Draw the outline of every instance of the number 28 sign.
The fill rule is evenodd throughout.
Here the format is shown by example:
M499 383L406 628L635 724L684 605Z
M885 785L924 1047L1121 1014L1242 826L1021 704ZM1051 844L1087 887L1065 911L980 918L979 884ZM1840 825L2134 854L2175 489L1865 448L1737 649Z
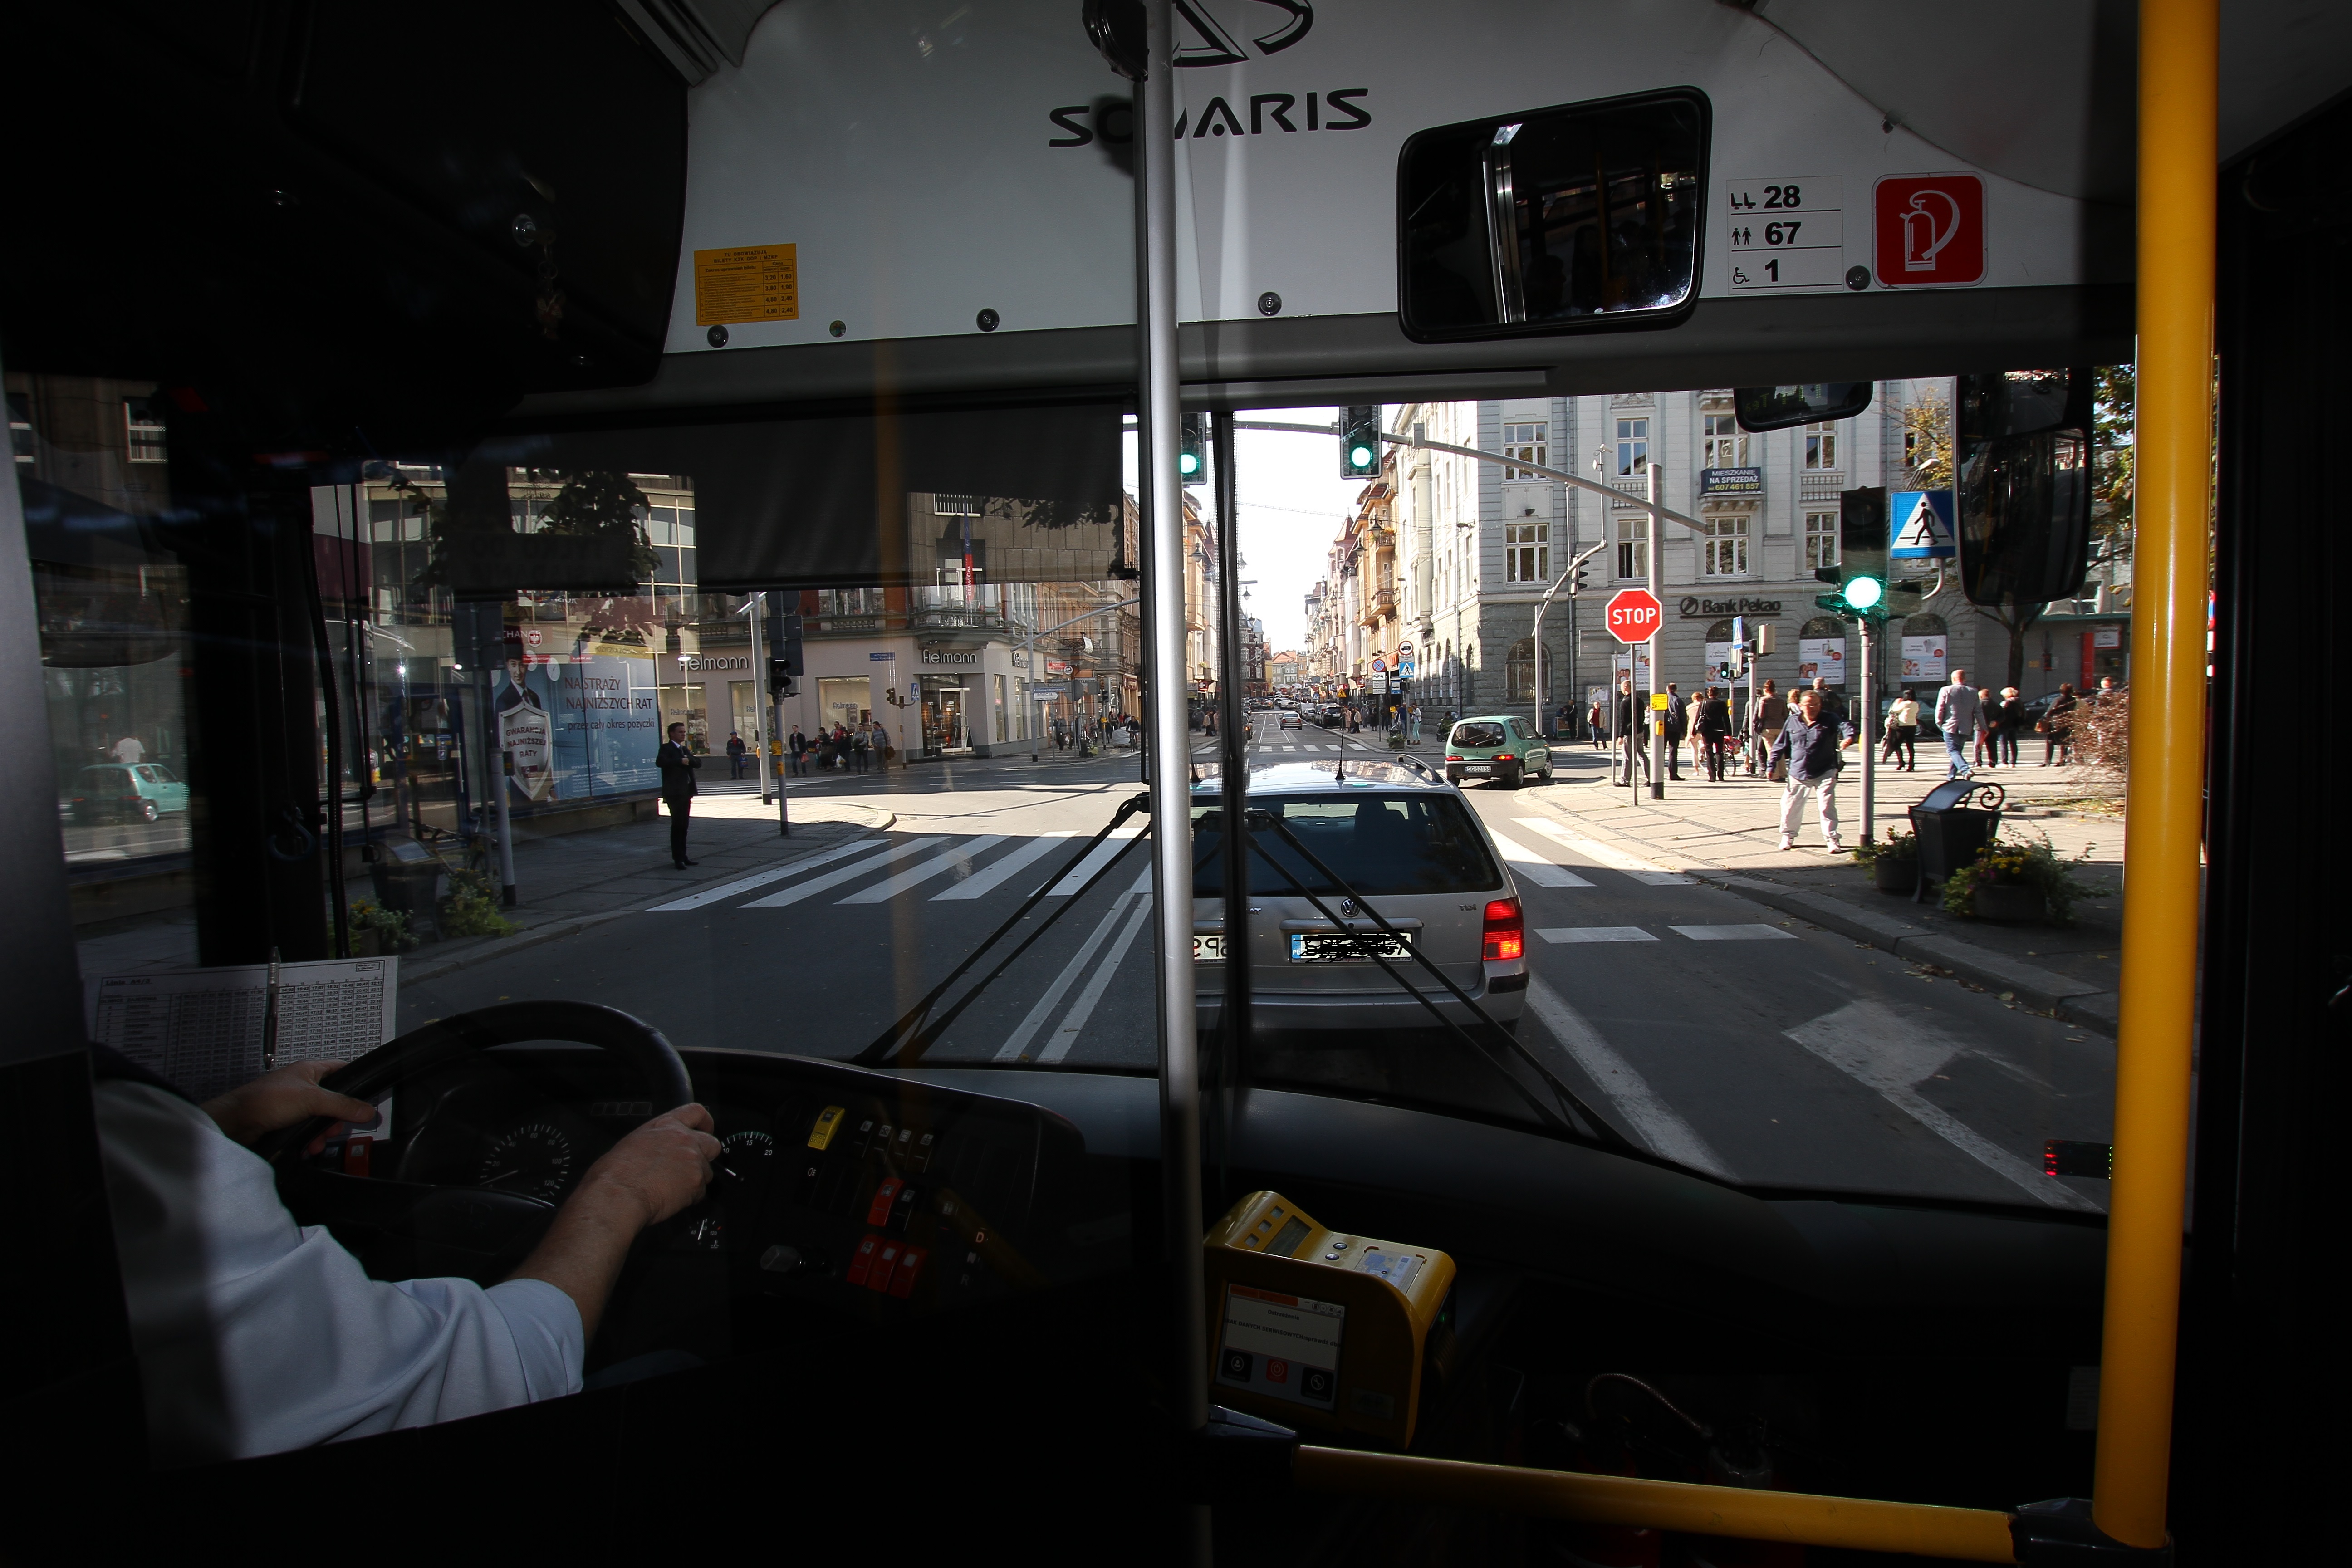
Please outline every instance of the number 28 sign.
M1663 612L1659 600L1646 589L1629 588L1617 593L1607 604L1605 620L1606 627L1618 641L1628 644L1646 642L1654 636L1662 625Z

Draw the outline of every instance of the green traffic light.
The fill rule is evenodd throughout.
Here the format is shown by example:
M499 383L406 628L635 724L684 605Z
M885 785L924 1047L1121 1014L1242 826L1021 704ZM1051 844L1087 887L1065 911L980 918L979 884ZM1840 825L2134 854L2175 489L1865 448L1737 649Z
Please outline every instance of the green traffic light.
M1179 458L1180 474L1188 477L1197 473L1200 469L1202 461L1199 455L1192 452L1181 452Z
M1874 607L1879 603L1885 593L1884 584L1870 576L1857 576L1847 581L1844 585L1843 595L1848 605L1857 610L1867 610Z
M1371 449L1367 446L1361 444L1349 447L1349 461L1352 466L1359 468L1368 468L1372 465L1374 455Z

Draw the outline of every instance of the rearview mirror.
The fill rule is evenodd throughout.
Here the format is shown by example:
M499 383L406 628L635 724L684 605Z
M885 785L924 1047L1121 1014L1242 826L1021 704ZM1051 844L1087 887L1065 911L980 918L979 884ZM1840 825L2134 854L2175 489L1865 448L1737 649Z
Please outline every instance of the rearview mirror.
M2079 590L2087 568L2092 490L2089 369L2029 371L1960 377L1958 389L1958 526L1962 588L1969 602L1989 605L2028 605L2072 596Z
M1757 433L1855 416L1869 408L1873 395L1872 382L1787 384L1734 389L1737 420L1741 430Z
M1415 133L1401 152L1399 181L1400 319L1407 336L1422 342L1488 339L1630 324L1671 324L1685 316L1696 302L1709 121L1709 103L1696 89L1678 89L1480 120Z

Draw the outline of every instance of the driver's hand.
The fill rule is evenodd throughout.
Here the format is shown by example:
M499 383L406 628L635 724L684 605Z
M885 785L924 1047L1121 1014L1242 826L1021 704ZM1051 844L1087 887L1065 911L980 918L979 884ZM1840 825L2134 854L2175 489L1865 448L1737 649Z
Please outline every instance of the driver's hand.
M368 1102L322 1089L320 1080L347 1064L337 1060L310 1060L282 1066L202 1104L202 1108L228 1138L248 1146L263 1135L320 1116L371 1126L377 1119L376 1108Z
M659 1223L699 1200L711 1179L711 1166L722 1147L710 1131L714 1122L707 1109L691 1102L648 1121L628 1133L592 1165L581 1183L580 1194L631 1200L642 1212L639 1227Z

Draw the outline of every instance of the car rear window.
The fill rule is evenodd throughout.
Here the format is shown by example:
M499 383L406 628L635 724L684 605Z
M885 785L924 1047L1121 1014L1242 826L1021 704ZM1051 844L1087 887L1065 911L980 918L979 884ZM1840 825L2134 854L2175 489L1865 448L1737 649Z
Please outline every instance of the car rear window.
M1360 895L1396 895L1483 890L1501 885L1500 872L1462 803L1448 794L1377 795L1351 791L1327 795L1259 797L1250 806L1276 815L1317 858ZM1297 891L1292 878L1318 895L1340 892L1270 827L1255 833L1250 886L1254 892L1278 894ZM1194 889L1198 896L1217 897L1223 893L1222 812L1213 806L1195 810Z
M1451 745L1476 748L1498 746L1505 743L1505 731L1499 723L1485 721L1466 721L1456 724L1452 734Z

